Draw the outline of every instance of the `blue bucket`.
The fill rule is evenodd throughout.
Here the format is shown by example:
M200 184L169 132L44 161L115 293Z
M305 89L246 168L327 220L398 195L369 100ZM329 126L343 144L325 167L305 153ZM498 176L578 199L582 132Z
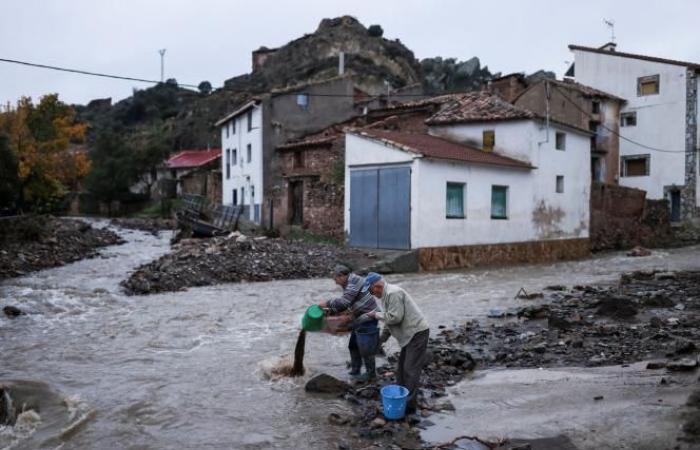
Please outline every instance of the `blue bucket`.
M399 385L388 385L381 388L381 393L384 415L387 420L398 420L404 418L409 394L409 389Z

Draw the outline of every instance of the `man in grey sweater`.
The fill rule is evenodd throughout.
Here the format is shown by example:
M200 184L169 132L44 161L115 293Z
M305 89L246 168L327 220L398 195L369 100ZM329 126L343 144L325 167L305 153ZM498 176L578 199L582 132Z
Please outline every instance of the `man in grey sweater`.
M397 383L407 388L410 392L407 407L407 413L415 412L417 405L417 393L419 386L421 372L426 361L429 335L429 326L419 308L407 292L398 286L387 283L380 274L370 273L366 276L363 290L368 290L372 295L380 300L381 307L383 312L373 311L367 315L385 323L379 341L385 342L391 334L397 341L401 348L396 375Z

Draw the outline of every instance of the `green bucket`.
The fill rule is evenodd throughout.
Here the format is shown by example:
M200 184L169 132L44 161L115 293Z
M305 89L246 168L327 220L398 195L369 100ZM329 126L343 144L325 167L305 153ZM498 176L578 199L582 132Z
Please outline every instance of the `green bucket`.
M324 324L324 312L322 308L317 305L311 305L306 311L301 321L302 329L306 331L319 331L323 328Z

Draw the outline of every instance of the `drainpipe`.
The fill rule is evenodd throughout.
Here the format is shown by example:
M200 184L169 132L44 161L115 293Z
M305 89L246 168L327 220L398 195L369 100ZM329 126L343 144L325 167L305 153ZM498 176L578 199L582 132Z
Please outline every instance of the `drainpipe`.
M545 80L544 82L545 94L545 107L546 115L545 119L546 127L546 136L544 141L538 142L538 146L545 143L549 143L550 116L550 101L551 93L549 81Z

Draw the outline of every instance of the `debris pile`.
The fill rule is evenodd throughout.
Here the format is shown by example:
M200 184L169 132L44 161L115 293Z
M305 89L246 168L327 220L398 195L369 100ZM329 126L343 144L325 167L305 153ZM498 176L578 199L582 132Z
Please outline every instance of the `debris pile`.
M61 265L96 256L98 247L119 244L124 242L119 236L110 230L94 228L89 224L77 219L65 219L48 216L19 216L0 220L0 279L20 276L30 272Z
M136 295L181 290L188 287L209 285L226 282L265 281L284 279L300 279L327 276L331 267L338 261L345 260L350 256L341 248L330 245L314 244L301 241L292 241L262 237L251 238L238 232L234 232L227 236L204 239L183 239L173 247L173 251L157 260L138 268L122 285L129 295Z

